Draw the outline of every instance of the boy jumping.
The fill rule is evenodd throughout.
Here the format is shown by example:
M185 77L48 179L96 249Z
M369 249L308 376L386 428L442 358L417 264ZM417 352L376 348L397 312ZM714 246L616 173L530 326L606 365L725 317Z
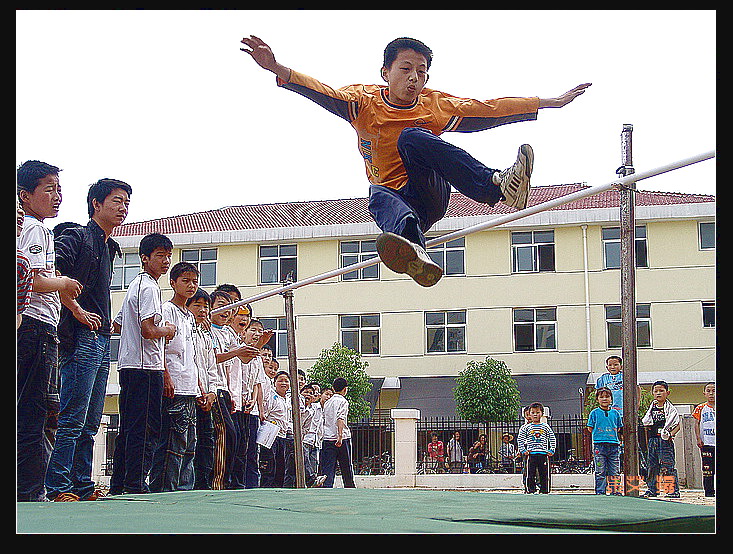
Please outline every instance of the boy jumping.
M260 67L275 73L278 85L303 95L351 124L358 134L359 151L365 161L367 176L370 182L369 210L382 233L377 239L377 249L381 259L389 269L398 273L406 273L422 286L433 286L441 277L444 270L426 254L424 234L446 214L452 186L471 199L494 206L499 201L518 209L526 208L534 157L531 145L520 146L516 162L505 171L490 169L463 150L438 138L444 132L474 132L513 122L535 120L539 108L563 107L585 91L591 83L582 84L556 98L502 98L485 101L460 98L425 88L433 52L419 40L399 37L386 46L381 74L387 85L352 85L336 89L278 63L270 47L258 37L251 36L240 41L247 47L240 49L249 54Z

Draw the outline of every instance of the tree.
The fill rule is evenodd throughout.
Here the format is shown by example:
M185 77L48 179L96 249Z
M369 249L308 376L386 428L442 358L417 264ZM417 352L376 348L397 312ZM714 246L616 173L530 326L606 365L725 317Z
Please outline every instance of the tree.
M360 353L336 343L329 349L324 349L314 364L307 373L308 380L330 386L337 377L344 377L348 384L348 391L346 397L349 403L349 422L355 422L370 415L370 407L365 397L370 391L372 387L366 370L368 363L361 360Z
M516 382L512 377L509 369L504 362L487 357L483 362L469 361L465 370L459 373L457 380L457 386L453 389L458 415L465 420L476 423L503 421L513 421L517 419L520 407L520 396Z

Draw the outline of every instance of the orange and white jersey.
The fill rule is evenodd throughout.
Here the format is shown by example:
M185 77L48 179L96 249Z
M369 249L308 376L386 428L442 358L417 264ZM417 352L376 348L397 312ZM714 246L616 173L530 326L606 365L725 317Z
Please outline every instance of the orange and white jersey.
M539 106L539 98L501 98L483 101L456 97L439 91L425 88L412 105L401 105L390 102L387 87L380 85L352 85L335 89L307 75L292 70L288 82L277 79L278 85L307 97L332 113L348 121L357 132L359 151L364 160L367 176L370 182L394 189L401 189L407 183L407 174L397 148L397 141L403 129L413 127L427 129L437 136L445 132L471 132L483 130L509 123L536 119Z

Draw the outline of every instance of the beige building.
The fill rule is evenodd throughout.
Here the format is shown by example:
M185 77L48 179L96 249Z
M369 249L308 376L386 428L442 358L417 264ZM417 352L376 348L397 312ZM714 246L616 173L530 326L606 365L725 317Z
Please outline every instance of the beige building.
M374 401L377 409L419 408L423 416L456 414L452 398L453 379L470 360L503 359L517 380L524 404L539 399L555 414L580 413L585 389L603 372L607 356L621 354L620 309L619 195L612 190L432 248L431 256L444 266L445 276L435 287L423 288L404 275L396 275L381 264L294 290L298 367L307 370L323 350L338 342L360 351L375 385ZM153 231L167 234L174 244L173 261L189 260L200 266L200 285L210 292L218 283L236 284L245 298L276 287L289 272L297 281L375 256L374 241L379 231L367 211L367 198L341 200L227 207L216 210L123 225L115 234L125 253L114 271L112 312L119 310L128 282L141 270L137 250L141 237ZM701 402L703 384L716 378L715 304L716 292L715 196L642 192L636 194L638 373L642 386L661 378L669 382L674 403L684 408ZM512 210L500 204L491 209L454 192L447 216L430 233L434 236L473 225ZM273 342L278 358L286 358L284 300L278 295L252 304L255 316L277 331ZM528 204L532 205L574 192L586 185L574 184L533 188ZM112 370L109 383L107 413L116 413L117 372ZM172 295L167 276L160 278L164 301Z

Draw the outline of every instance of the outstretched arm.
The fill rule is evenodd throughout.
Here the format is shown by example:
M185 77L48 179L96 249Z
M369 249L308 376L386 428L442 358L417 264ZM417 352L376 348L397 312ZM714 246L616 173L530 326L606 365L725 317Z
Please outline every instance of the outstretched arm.
M558 108L566 105L585 92L587 88L591 86L592 83L586 83L579 85L559 96L554 98L540 99L539 108Z
M239 48L244 52L248 53L255 61L259 66L274 73L284 82L289 80L291 70L277 62L271 49L266 43L256 36L252 35L250 37L246 37L241 40L242 44L249 48Z

